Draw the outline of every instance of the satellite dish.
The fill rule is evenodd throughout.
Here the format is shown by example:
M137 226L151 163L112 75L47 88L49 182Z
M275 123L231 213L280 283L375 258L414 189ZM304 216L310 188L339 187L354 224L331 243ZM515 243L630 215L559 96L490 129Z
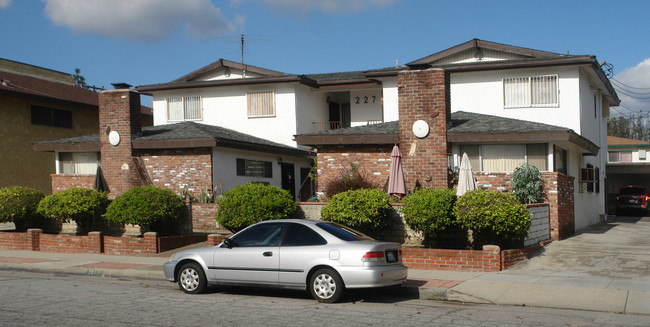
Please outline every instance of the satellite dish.
M419 138L423 138L427 136L429 133L429 126L427 122L423 120L418 120L413 124L412 129L414 135Z

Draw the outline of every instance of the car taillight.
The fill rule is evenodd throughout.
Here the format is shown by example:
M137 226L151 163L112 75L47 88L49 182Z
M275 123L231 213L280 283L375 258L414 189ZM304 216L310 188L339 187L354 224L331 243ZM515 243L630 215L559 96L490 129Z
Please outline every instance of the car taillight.
M366 252L362 257L362 261L367 262L380 262L384 260L384 253L382 252Z

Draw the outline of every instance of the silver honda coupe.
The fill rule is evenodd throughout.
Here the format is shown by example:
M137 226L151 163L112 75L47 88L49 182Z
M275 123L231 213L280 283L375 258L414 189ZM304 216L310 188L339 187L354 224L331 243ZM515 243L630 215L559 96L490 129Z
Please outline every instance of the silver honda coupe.
M401 245L397 243L377 241L349 228L335 223L309 220L291 219L265 221L250 226L227 239L219 245L181 251L174 254L163 266L166 279L177 283L184 292L193 294L202 292L211 285L264 286L301 289L308 289L316 300L329 303L338 301L345 289L383 287L403 284L407 277L407 268L402 263Z

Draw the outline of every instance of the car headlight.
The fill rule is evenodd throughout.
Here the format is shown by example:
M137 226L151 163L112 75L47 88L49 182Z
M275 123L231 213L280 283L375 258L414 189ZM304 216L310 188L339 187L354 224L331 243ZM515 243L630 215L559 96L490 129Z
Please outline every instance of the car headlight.
M168 261L174 261L175 254L173 254L169 257Z

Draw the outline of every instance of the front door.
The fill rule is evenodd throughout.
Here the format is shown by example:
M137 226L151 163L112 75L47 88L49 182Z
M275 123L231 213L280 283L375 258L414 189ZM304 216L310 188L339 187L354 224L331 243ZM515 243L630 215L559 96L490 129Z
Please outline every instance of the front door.
M281 184L281 188L289 191L295 201L295 177L294 164L290 163L281 163L281 177L282 179Z

